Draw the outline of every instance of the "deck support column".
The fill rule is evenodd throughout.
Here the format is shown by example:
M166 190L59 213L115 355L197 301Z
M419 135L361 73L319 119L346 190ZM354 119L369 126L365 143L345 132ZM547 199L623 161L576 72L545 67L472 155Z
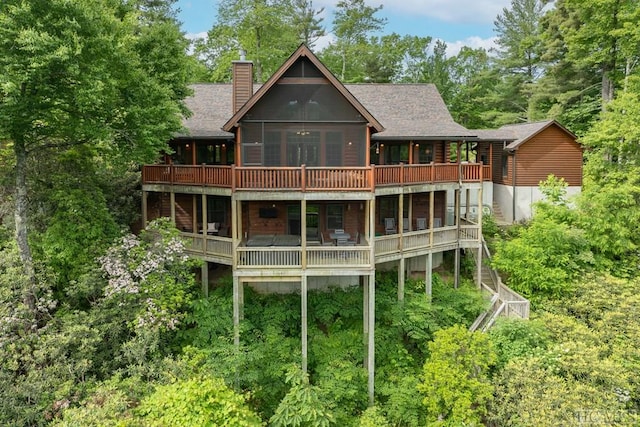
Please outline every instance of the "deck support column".
M176 225L176 217L175 198L175 194L172 190L170 193L170 213L171 221L174 226Z
M455 272L454 277L454 288L458 289L460 277L460 251L459 244L461 219L460 221L461 205L460 199L461 197L461 190L456 188L455 193L455 203L454 216L455 224L457 228L457 239L458 244L455 250L454 265Z
M201 268L201 285L202 293L205 298L208 297L208 290L209 284L208 269L209 265L208 261L204 261Z
M482 226L483 216L483 195L482 182L478 192L478 213L477 217L478 229L478 244L479 242L477 261L477 285L479 289L481 289L482 279L482 266L483 244Z
M434 234L434 215L435 193L436 192L432 191L429 194L429 220L430 234L429 239L430 239L429 243L431 247L433 246Z
M413 230L412 226L413 210L413 194L409 194L408 203L408 231L412 231Z
M203 253L207 254L207 241L208 223L207 200L207 195L203 193L201 200L202 214L201 212L202 226L202 245Z
M404 296L405 274L405 259L402 255L399 261L398 274L398 282L397 297L400 302L404 301Z
M306 219L307 213L307 204L305 199L302 199L301 202L301 261L301 266L303 270L306 270L307 264L307 217Z
M304 273L301 278L301 329L302 351L302 368L303 372L307 373L308 347L307 336L308 332L307 327L307 277Z
M239 279L236 275L233 278L233 320L234 340L234 344L237 350L239 347L240 324L239 326L240 319L240 313L239 290Z
M470 195L471 193L469 188L466 189L465 198L465 218L468 222L470 218Z
M148 206L148 192L143 190L142 193L142 201L141 199L142 207L141 205L142 213L142 229L146 228L148 221L148 214L147 210Z
M458 289L459 285L460 275L460 249L459 247L455 249L454 264L454 288Z
M373 270L367 279L369 283L368 288L368 303L369 307L368 324L369 331L368 340L368 358L367 362L369 406L374 406L374 381L375 359L375 282L375 273Z
M368 337L369 333L368 322L369 317L368 294L368 290L370 285L369 280L369 276L361 276L361 280L363 287L363 337L364 355L363 366L368 367Z
M196 213L197 213L197 199L195 194L193 195L192 196L192 231L194 234L197 233L198 228L197 227L197 223L198 221Z
M432 293L432 278L433 260L433 256L432 252L428 252L426 259L425 278L425 291L427 296L431 299Z

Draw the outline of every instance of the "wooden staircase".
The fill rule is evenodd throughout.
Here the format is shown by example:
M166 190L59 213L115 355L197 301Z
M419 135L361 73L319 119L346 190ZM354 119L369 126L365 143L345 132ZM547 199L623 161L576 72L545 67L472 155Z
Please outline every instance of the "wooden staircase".
M503 316L511 316L525 319L529 319L530 303L528 300L509 288L502 282L498 272L490 267L487 263L492 258L485 241L483 238L483 264L481 270L481 290L490 297L490 306L488 310L477 317L469 329L471 331L480 331L485 332L493 326L498 317ZM475 258L475 253L471 252Z

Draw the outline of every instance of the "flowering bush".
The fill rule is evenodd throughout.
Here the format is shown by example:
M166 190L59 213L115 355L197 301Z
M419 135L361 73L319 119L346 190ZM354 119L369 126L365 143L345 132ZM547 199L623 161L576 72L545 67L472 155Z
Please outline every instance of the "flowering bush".
M161 219L152 222L139 236L130 234L122 237L118 243L110 248L105 255L99 259L101 268L109 281L104 290L104 301L114 303L120 308L122 313L130 313L134 315L129 321L132 329L147 327L169 330L175 329L183 316L183 310L191 300L191 291L194 287L194 277L192 271L197 262L189 259L185 252L185 247L178 234L167 219Z

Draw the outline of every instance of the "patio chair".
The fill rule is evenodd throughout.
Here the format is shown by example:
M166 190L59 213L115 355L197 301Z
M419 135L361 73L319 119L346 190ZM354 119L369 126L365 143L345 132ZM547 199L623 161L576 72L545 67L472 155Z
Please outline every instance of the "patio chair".
M220 223L216 222L211 222L213 223L207 223L207 234L215 234L219 233L219 231Z
M426 226L427 221L426 218L422 217L418 218L416 218L416 224L417 230L426 230L427 227Z
M442 222L441 218L434 218L434 222L433 227L436 228L442 227Z
M385 227L385 234L389 235L390 234L396 234L396 230L395 219L393 218L386 218L384 219Z
M403 232L407 232L410 231L410 222L408 218L403 218Z
M321 231L320 233L321 245L324 246L333 246L333 242L329 241L325 241L324 235Z
M350 246L354 246L358 245L359 241L359 232L356 232L355 236L353 239L349 239L342 245Z

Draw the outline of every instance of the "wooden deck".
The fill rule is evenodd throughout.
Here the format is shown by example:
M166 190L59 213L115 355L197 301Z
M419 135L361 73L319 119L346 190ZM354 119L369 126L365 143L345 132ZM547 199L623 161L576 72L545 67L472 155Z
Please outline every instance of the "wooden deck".
M171 184L209 186L232 189L234 191L274 191L281 190L312 191L373 191L376 187L387 186L399 186L426 183L467 182L480 182L491 179L491 166L479 163L445 164L430 164L370 166L366 167L283 167L258 167L170 165L144 165L142 171L142 184Z
M188 253L207 260L229 265L233 265L235 255L237 269L297 269L308 268L332 270L336 267L363 268L371 267L375 263L397 259L403 255L416 256L432 252L437 252L457 247L477 247L479 242L479 225L461 225L460 228L452 226L374 237L373 246L375 260L371 259L371 246L366 242L353 246L272 246L247 246L245 241L241 241L235 249L231 238L190 233L181 233L187 241Z

